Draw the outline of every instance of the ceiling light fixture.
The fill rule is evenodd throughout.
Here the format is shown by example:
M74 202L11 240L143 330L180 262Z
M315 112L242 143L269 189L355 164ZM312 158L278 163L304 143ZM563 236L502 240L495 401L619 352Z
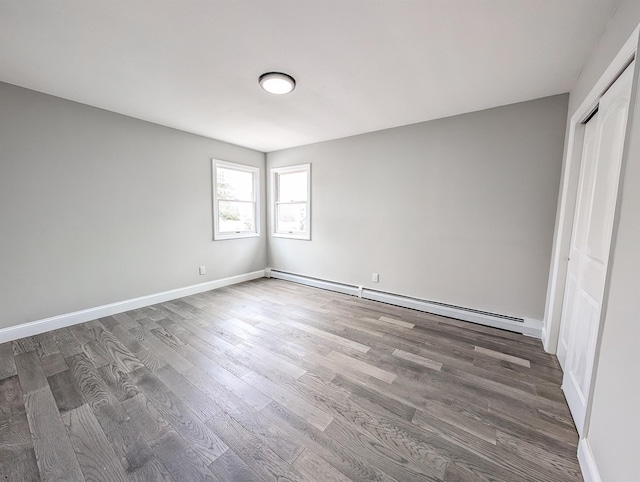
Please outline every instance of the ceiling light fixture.
M277 72L269 72L261 75L259 78L260 87L267 92L280 95L290 93L295 89L296 83L295 79L288 74Z

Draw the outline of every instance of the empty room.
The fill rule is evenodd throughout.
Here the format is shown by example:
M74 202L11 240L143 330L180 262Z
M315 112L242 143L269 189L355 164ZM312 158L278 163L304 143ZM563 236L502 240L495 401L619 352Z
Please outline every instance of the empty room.
M640 482L640 71L636 63L640 32L640 0L56 0L0 0L0 481L225 481Z

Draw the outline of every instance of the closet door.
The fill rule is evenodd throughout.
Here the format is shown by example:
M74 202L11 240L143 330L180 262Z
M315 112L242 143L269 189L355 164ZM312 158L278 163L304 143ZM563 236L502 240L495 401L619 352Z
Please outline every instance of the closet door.
M573 309L575 305L574 300L579 273L579 260L584 247L584 241L589 224L588 209L591 204L594 171L598 149L597 142L598 138L597 133L598 115L597 113L586 123L582 152L575 214L572 233L563 307L561 318L562 321L557 354L561 367L566 371L566 361L570 339L572 334L571 326L574 319Z
M581 168L564 303L561 335L565 344L563 389L579 433L582 434L589 399L600 321L616 205L621 163L626 129L633 75L632 63L601 98L597 115L587 124L587 147Z

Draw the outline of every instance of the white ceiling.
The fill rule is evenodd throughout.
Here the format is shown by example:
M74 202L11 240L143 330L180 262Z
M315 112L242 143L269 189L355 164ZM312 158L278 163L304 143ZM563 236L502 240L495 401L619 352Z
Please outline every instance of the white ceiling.
M265 151L270 151L498 106L569 91L613 12L617 0L212 0L0 0L0 80L171 127ZM259 90L257 76L268 71L284 71L295 77L299 85L292 94L277 97Z

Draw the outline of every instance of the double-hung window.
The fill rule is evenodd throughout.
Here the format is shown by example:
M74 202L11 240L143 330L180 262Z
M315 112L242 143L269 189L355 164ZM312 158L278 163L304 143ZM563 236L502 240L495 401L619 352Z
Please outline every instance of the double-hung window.
M271 169L272 217L272 226L273 236L310 240L310 221L311 217L310 194L310 164L298 165Z
M259 236L259 168L214 159L212 162L213 182L214 240L218 240Z

